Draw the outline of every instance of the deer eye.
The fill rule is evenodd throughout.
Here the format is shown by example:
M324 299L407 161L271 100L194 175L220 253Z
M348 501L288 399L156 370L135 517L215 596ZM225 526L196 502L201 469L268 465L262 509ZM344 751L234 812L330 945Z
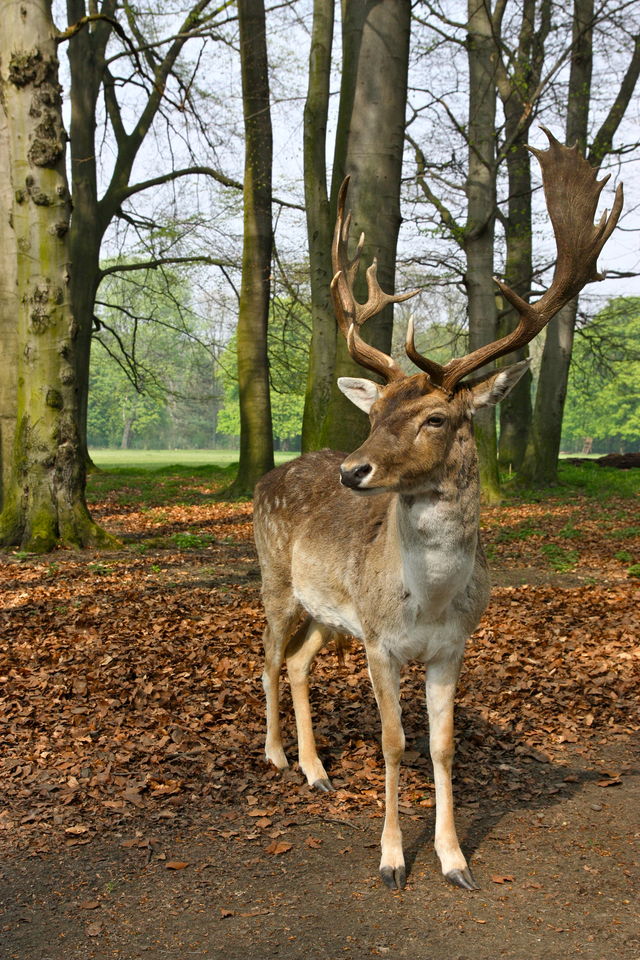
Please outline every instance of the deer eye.
M445 417L440 414L433 414L427 418L424 422L422 426L425 427L441 427L445 422Z

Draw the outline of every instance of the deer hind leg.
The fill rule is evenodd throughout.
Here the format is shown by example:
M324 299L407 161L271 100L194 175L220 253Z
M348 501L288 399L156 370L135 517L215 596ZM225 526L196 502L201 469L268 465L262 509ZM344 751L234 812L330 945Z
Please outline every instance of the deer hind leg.
M473 890L478 889L459 844L454 819L452 783L452 769L454 749L454 699L461 660L457 658L427 665L426 696L429 720L430 750L433 767L436 799L435 849L440 861L443 873L450 882L465 889Z
M296 621L300 614L299 608L293 604L283 611L279 604L268 605L265 601L265 608L267 612L267 625L264 630L263 641L265 659L262 680L265 694L267 727L265 747L265 755L267 760L272 762L279 769L284 769L289 765L283 748L280 721L280 674L287 644Z
M381 841L380 875L384 883L391 889L404 889L406 876L398 809L398 795L400 764L404 751L405 739L401 721L401 712L399 692L400 668L396 660L383 653L367 651L370 675L381 718L382 732L382 746L385 763L385 818Z
M309 698L309 674L312 662L317 654L329 640L334 631L314 620L303 633L299 630L290 640L286 649L286 660L297 727L299 764L310 785L325 792L334 790L318 755L313 730Z

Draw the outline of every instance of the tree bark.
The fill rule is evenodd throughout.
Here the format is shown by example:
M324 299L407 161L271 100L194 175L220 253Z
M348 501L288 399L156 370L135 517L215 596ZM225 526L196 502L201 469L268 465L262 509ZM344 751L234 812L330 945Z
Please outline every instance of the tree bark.
M505 115L506 160L509 190L508 208L505 230L506 251L505 280L527 302L531 292L533 268L532 233L532 195L530 154L526 147L534 114L532 106L540 80L544 58L544 47L551 25L551 0L524 0L517 48L510 71L499 69L498 88ZM518 471L524 459L532 417L531 387L532 377L529 370L499 406L500 428L498 457L501 468ZM511 332L519 322L515 310L504 301L498 323L498 335L503 336ZM526 358L530 352L526 345L501 362L509 364ZM536 8L540 11L540 24L536 30Z
M329 288L332 276L331 255L332 226L327 185L326 156L326 135L330 88L331 56L333 37L335 0L314 0L313 26L309 62L309 77L307 98L304 113L304 166L305 200L310 268L312 331L302 432L302 451L317 449L322 445L322 426L331 397L336 355L336 322L331 303Z
M17 330L16 319L18 311L17 286L17 250L15 233L9 227L13 204L12 178L6 174L10 169L9 132L5 110L0 107L0 168L5 174L0 179L0 342L3 346L0 350L0 510L3 504L3 490L9 481L11 468L13 441L15 430L17 390Z
M244 223L242 279L237 334L238 373L241 427L239 472L231 491L234 496L251 495L258 479L274 466L267 350L267 334L270 299L270 284L272 241L272 135L270 111L264 0L238 0L244 120L245 124Z
M562 423L578 306L578 299L574 298L548 323L536 393L532 429L521 471L522 478L537 485L549 485L557 482L557 468L562 428ZM574 0L573 47L569 80L566 132L566 143L572 145L576 143L582 152L586 152L592 69L592 26L594 11L594 0Z
M468 133L469 165L466 189L468 202L464 246L467 261L464 281L468 298L469 344L471 352L497 338L497 317L494 275L494 239L496 196L495 116L496 110L496 57L491 20L488 9L480 0L468 0L469 124ZM494 406L479 411L475 419L475 432L478 449L482 494L486 502L496 502L500 499L495 413Z
M112 32L112 25L106 21L98 21L78 31L69 41L68 52L71 76L70 93L71 112L70 123L70 160L73 209L69 238L73 268L70 286L71 301L78 328L76 348L76 373L78 388L79 422L81 454L86 463L90 463L86 440L91 342L95 301L100 280L100 248L107 224L98 212L97 168L95 142L97 103L104 77L106 45ZM69 25L79 22L88 12L84 0L67 0L67 16ZM106 0L101 9L105 17L113 17L118 0Z
M410 0L361 0L354 2L343 1L343 67L331 197L331 211L335 213L338 189L345 174L352 175L349 204L354 213L353 236L357 238L362 230L366 235L364 259L368 263L375 256L378 261L378 278L384 291L394 292L397 237L400 225L400 189L406 107L411 8ZM367 436L368 419L340 393L335 382L338 376L373 376L351 360L342 336L337 336L336 361L330 399L320 436L320 444L346 450L354 449ZM391 348L393 311L391 305L368 322L362 333L371 343L388 353ZM363 271L354 289L360 300L366 299L366 286Z
M78 406L75 360L77 328L69 300L70 262L68 233L71 207L65 167L65 141L54 29L48 0L34 0L28 7L14 0L3 0L0 6L3 29L0 38L0 102L5 116L12 195L11 219L1 225L15 234L5 242L17 251L17 379L16 428L0 523L0 546L18 545L28 551L44 552L59 544L86 546L115 542L90 519L84 498L84 463L79 455Z

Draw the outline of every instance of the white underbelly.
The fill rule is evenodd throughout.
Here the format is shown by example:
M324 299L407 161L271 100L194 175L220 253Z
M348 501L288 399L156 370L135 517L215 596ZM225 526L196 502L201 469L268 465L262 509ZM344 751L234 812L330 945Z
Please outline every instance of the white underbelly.
M363 638L363 630L355 608L350 602L343 599L338 600L323 593L322 589L311 585L305 585L303 589L294 586L294 595L298 601L311 616L316 620L343 633L349 634L361 639Z

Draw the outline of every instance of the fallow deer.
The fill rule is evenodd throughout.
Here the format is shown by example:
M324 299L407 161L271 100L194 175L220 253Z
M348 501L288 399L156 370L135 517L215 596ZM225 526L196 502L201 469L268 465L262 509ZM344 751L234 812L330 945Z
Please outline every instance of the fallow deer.
M599 279L596 260L622 212L622 188L618 186L611 214L593 222L603 184L576 148L565 148L547 130L548 150L531 149L541 164L546 201L557 243L557 262L551 288L532 306L498 279L500 292L519 314L518 328L503 338L442 366L416 352L412 323L406 341L407 354L422 372L406 376L397 362L359 337L362 324L386 305L414 295L388 296L377 284L375 259L367 271L368 301L358 304L352 291L364 242L362 235L352 260L347 253L350 218L344 211L347 182L342 186L332 252L335 274L331 287L337 318L353 359L380 376L385 384L357 378L340 378L339 389L370 417L370 437L350 456L325 450L301 456L264 476L256 487L254 514L255 537L262 573L262 591L266 617L264 683L267 719L266 758L279 768L287 767L279 721L279 674L286 658L297 727L299 764L309 783L322 790L333 789L315 746L308 695L308 675L313 658L334 634L349 634L364 641L371 679L381 718L383 753L386 767L385 818L381 841L380 875L390 889L404 888L406 875L398 813L399 768L404 746L399 694L400 668L412 658L425 663L430 748L436 795L435 848L444 875L458 887L478 889L459 844L454 822L452 780L454 695L466 640L478 623L489 598L489 577L479 535L479 480L472 422L475 411L503 400L525 371L527 360L469 381L462 378L530 341L586 283Z

